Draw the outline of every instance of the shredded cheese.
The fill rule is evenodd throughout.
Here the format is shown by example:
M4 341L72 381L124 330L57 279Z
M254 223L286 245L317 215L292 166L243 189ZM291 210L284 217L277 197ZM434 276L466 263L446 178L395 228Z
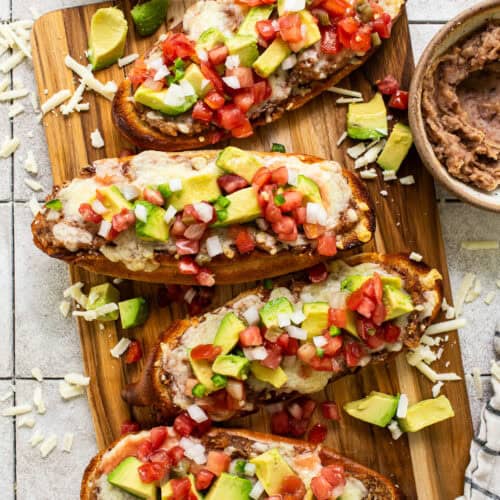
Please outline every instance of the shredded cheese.
M482 399L484 394L482 381L479 368L475 367L472 370L472 377L476 395L478 399Z
M43 380L43 375L41 369L37 367L35 367L31 369L31 373L32 375L37 381L42 382Z
M461 315L466 297L469 291L472 287L476 278L476 275L472 273L467 273L464 277L460 285L457 293L457 297L455 301L455 312L457 317Z
M88 302L88 296L82 292L83 284L82 282L76 282L76 283L67 288L63 293L64 298L71 298L77 302L81 306L86 309Z
M469 303L474 301L480 296L482 288L481 282L477 277L474 282L474 286L470 289L465 298L465 303Z
M495 299L496 293L495 291L490 291L485 298L484 301L487 305L491 305Z
M64 376L64 380L68 383L74 385L84 386L88 386L90 382L90 377L85 376L81 374L75 373L70 373Z
M19 138L15 137L11 138L6 138L2 144L1 148L0 149L0 157L3 158L7 158L13 154L18 148L20 144L20 142Z
M415 180L413 175L409 175L399 179L401 185L411 185L415 184Z
M71 92L67 89L63 89L54 94L44 102L41 106L41 110L43 115L44 115L53 110L71 97Z
M30 99L32 107L34 112L37 113L41 110L40 109L38 102L38 99L35 93L31 92L30 95ZM0 89L1 91L1 86Z
M57 446L57 442L58 442L56 434L52 434L42 442L40 446L40 451L42 458L46 458Z
M42 390L40 385L38 385L34 390L33 398L33 402L39 414L45 414L46 410L46 407L43 399Z
M75 385L68 384L66 381L60 381L59 386L59 392L61 396L64 400L68 400L83 395L85 391L84 387Z
M442 386L443 388L444 382L440 381L438 381L432 386L432 390L431 388L433 398L436 398L440 393Z
M329 91L340 95L357 98L361 98L363 97L361 93L361 92L343 88L333 86L328 89L328 91Z
M0 402L4 402L13 397L14 395L14 391L10 389L11 390L6 391L4 394L0 395Z
M39 430L38 430L34 432L30 440L30 443L32 447L34 447L41 443L44 439L44 437L43 433Z
M73 445L74 435L73 433L69 432L64 434L63 439L62 450L67 453L70 453Z
M27 204L31 211L34 217L35 216L41 211L41 208L34 194L32 196L28 202L27 203Z
M1 63L0 64L0 70L4 73L8 73L19 65L25 58L25 54L20 51L15 52Z
M28 428L33 428L36 423L35 418L32 416L27 416L20 418L17 424L17 428L27 427Z
M130 339L123 337L122 337L118 343L110 350L111 355L115 358L119 359L126 351L131 343Z
M478 240L476 241L462 241L461 246L462 249L471 250L484 250L499 249L499 242L494 240Z
M87 321L94 321L103 316L114 311L118 310L118 305L115 303L109 303L104 305L93 310L83 311L73 311L72 315L75 317L81 317Z
M43 190L44 189L43 185L33 179L27 178L25 178L24 181L27 186L32 190L38 192Z
M360 177L364 179L369 180L375 179L377 178L377 174L375 169L373 168L371 168L360 172Z
M336 144L337 147L340 147L343 143L347 137L347 133L345 130L338 140Z
M26 89L13 89L15 90L11 90L0 92L0 102L2 102L14 100L26 97L29 93L30 92Z
M336 104L342 104L359 103L364 102L364 100L361 96L360 98L356 97L341 97L336 100Z
M15 103L9 108L8 115L9 118L13 118L19 115L25 111L25 107L21 104L19 103Z
M403 433L397 421L396 420L392 420L388 426L387 428L391 433L393 440L396 440L400 438L403 434Z
M398 179L395 171L391 170L383 170L382 174L383 176L383 180L387 182L390 181L396 180Z
M39 168L33 152L31 151L32 150L28 151L27 156L24 162L24 168L27 172L32 174L37 175L39 171Z
M76 106L81 102L86 87L85 83L81 82L71 97L67 104L61 106L61 113L66 116L72 113L76 110Z
M1 415L6 417L13 416L24 415L22 414L30 413L32 410L32 406L27 404L22 404L24 405L18 405L7 408L2 411Z
M420 262L423 260L423 256L421 254L412 251L409 256L410 260L417 261L415 262Z
M123 67L133 62L138 59L139 55L138 53L134 53L118 59L118 65L119 67Z
M467 322L465 318L461 318L442 322L431 325L425 330L425 335L434 335L455 330L462 328L466 325Z

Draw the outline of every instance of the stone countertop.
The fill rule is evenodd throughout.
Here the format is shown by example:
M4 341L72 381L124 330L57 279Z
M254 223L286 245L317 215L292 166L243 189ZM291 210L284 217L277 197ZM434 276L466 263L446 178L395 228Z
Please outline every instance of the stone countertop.
M97 452L89 409L85 398L81 397L67 402L62 401L58 392L59 381L67 372L83 372L79 342L75 320L62 318L57 309L63 292L70 282L66 265L42 255L32 244L29 224L32 217L26 202L33 194L23 182L27 175L23 168L23 163L29 150L33 151L40 166L40 173L37 178L47 190L51 185L50 169L42 124L37 124L28 99L24 104L28 111L11 120L0 119L0 137L18 136L22 143L14 156L0 161L0 263L0 396L7 392L13 383L16 389L15 404L31 403L35 382L31 373L32 367L40 367L45 378L41 386L47 407L46 415L37 415L34 429L17 428L12 418L0 417L0 488L2 500L53 500L78 498L81 476L89 460ZM475 272L483 285L482 296L472 304L466 304L464 314L469 323L460 333L464 366L467 373L478 367L485 384L485 398L489 391L489 366L493 355L492 344L494 325L500 318L500 292L489 307L483 300L489 291L495 290L499 270L500 254L499 250L469 251L461 250L461 240L498 239L500 232L500 216L464 205L439 186L437 192L452 284L455 292L466 272ZM444 0L430 4L427 0L413 0L407 4L415 60L441 24L475 2L469 0ZM43 460L37 448L31 448L29 438L37 428L46 435L56 433L59 438L59 448ZM25 1L19 0L0 0L1 20L32 18ZM27 88L36 89L31 64L25 61L11 73L12 82L21 81ZM77 0L41 0L35 4L40 13L81 3ZM470 400L474 424L477 425L481 403L469 386ZM62 452L62 438L65 432L73 432L75 436L72 453ZM12 404L11 399L0 403L0 411ZM1 109L5 114L9 104L1 104Z

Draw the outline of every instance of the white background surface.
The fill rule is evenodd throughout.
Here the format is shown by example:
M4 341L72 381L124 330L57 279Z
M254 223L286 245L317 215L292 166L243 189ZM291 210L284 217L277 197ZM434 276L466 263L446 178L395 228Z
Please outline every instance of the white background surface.
M22 145L12 159L0 160L0 307L0 395L6 392L13 382L16 386L16 404L30 403L36 382L32 379L31 369L36 366L41 368L46 379L41 386L48 409L45 416L36 415L36 427L46 434L57 433L61 444L64 432L75 432L74 450L69 454L58 449L44 460L37 449L32 449L28 442L33 430L16 428L13 419L0 416L0 500L70 500L78 498L82 471L96 450L90 414L85 397L64 403L58 393L58 379L70 371L83 372L75 321L60 317L58 306L63 290L69 282L66 266L42 254L32 246L30 228L31 214L25 203L32 193L23 182L27 175L22 166L28 150L33 150L41 168L38 179L47 190L51 185L50 170L42 126L35 121L28 98L23 103L29 112L9 121L6 117L8 104L0 104L0 138L14 134L22 139ZM482 301L487 292L496 289L495 282L499 277L499 251L465 251L460 249L461 241L467 239L498 239L500 234L500 217L460 203L442 189L438 189L443 229L453 288L455 292L464 274L469 271L477 273L483 285L483 296L474 303L465 306L465 316L469 321L468 326L459 332L466 373L478 367L488 388L490 360L493 356L492 341L495 321L500 319L500 289L493 304L488 306ZM410 0L408 6L413 47L416 59L440 25L474 2L469 0ZM3 20L32 18L27 6L35 6L41 12L80 4L78 0L44 0L28 2L21 0L0 0L0 16ZM12 80L22 80L25 86L35 89L32 66L27 61L13 71ZM475 397L473 389L469 388L473 419L476 426L481 402ZM0 411L12 404L11 400L0 404ZM28 138L29 131L33 131L33 138Z

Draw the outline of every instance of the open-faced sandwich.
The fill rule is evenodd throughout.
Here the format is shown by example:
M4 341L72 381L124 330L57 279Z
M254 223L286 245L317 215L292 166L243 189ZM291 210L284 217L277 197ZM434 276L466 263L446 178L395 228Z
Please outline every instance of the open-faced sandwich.
M200 436L184 426L174 424L174 427L157 427L150 430L124 436L94 458L86 469L81 488L81 500L131 500L135 499L156 500L257 500L266 498L270 500L360 500L365 499L392 500L400 498L396 488L389 479L320 445L248 431L224 429L213 430ZM202 426L204 416L201 412L198 416Z
M357 175L343 169L335 162L304 155L247 152L229 146L220 152L168 153L148 151L133 157L99 160L66 185L54 188L42 212L37 215L32 225L35 244L47 254L101 274L153 282L211 285L215 283L230 284L261 279L306 268L334 255L338 249L348 249L369 241L374 233L374 213L365 188Z
M400 14L405 0L276 0L210 0L197 2L187 10L178 31L163 35L147 54L137 60L127 79L121 83L113 103L113 117L120 131L132 142L143 149L175 151L205 147L229 137L247 137L252 135L254 128L277 120L287 111L297 109L341 80L365 62L384 39L390 38L392 24Z
M222 421L254 411L267 402L290 399L298 395L321 391L331 381L370 363L385 361L406 346L416 347L423 332L439 311L442 297L441 276L438 271L401 255L360 254L343 261L330 261L328 269L322 264L309 273L309 282L286 280L271 290L260 288L245 292L222 307L203 316L175 322L162 334L159 343L150 354L143 374L138 382L124 389L123 396L130 404L151 406L164 420L195 404L200 407L215 421Z

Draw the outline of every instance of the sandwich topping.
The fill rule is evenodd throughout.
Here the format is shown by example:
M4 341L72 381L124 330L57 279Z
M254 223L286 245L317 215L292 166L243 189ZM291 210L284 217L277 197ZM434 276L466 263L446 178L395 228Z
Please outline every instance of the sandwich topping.
M393 19L399 11L401 0L316 0L309 2L302 0L211 0L197 3L189 8L184 15L182 32L165 34L146 56L137 60L128 76L134 93L133 100L141 118L151 126L168 135L212 133L210 142L216 142L229 133L234 137L248 137L253 133L252 122L270 120L274 114L284 112L288 98L305 95L317 84L350 64L355 64L374 47L390 36ZM206 140L201 134L200 141Z
M152 500L205 499L255 500L269 498L311 499L324 500L348 498L362 499L367 497L368 489L366 485L347 471L340 459L323 466L321 446L314 448L306 445L260 441L237 435L228 435L226 439L204 433L211 427L209 421L202 412L196 415L198 422L186 413L177 418L172 427L158 427L125 437L102 457L99 466L98 477L91 486L97 500L130 500L138 498Z
M216 281L209 265L213 260L230 259L256 251L272 255L287 251L300 253L315 252L326 257L335 255L337 249L350 246L343 240L347 232L354 233L359 241L369 241L372 233L363 214L371 209L365 202L356 202L347 178L338 164L331 161L306 162L295 156L251 153L229 146L217 155L211 152L200 152L189 156L148 151L126 160L114 159L97 161L92 168L94 175L76 179L60 189L47 204L43 219L37 219L33 228L38 238L47 246L65 252L99 252L112 262L121 262L130 270L155 271L165 257L177 259L179 273L195 276L200 285L211 286Z
M404 343L411 344L418 341L417 323L430 317L436 305L436 295L411 279L379 264L367 263L351 267L341 261L330 263L330 272L314 278L318 283L303 285L292 285L290 289L282 287L245 296L231 305L205 315L200 322L189 327L175 347L165 342L161 345L163 364L162 380L171 388L174 405L184 409L195 402L215 420L227 419L236 412L254 411L256 403L278 398L283 394L296 392L304 394L321 391L333 378L367 364L377 353L401 350Z

